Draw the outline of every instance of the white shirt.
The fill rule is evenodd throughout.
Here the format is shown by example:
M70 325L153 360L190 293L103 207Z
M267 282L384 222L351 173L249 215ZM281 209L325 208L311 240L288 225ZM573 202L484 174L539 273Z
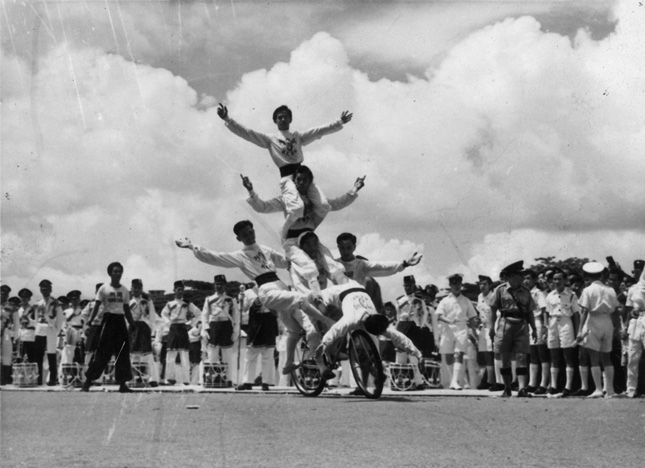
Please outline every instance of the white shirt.
M597 280L592 283L584 289L579 300L579 305L585 308L592 314L612 314L619 305L614 289Z
M246 276L252 280L265 273L276 272L276 268L281 268L286 269L288 266L288 262L285 256L269 247L255 244L248 246L244 246L241 250L228 253L216 252L197 246L193 246L193 252L196 258L201 261L212 265L227 268L239 268Z
M576 294L567 288L565 288L561 293L556 290L551 291L546 298L546 310L550 317L558 317L562 316L567 317L572 317L574 313L581 312Z
M341 258L335 259L344 266L346 271L346 275L364 286L366 285L367 277L383 277L393 275L404 270L403 262L396 262L392 261L384 262L377 262L356 258L350 261L343 261Z

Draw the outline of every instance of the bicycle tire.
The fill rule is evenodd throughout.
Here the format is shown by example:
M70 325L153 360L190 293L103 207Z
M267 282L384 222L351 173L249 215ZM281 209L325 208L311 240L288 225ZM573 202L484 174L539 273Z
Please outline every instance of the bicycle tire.
M385 378L383 366L381 358L372 338L366 331L359 329L353 331L350 336L349 357L351 369L357 384L364 394L367 399L378 399L382 394Z
M299 366L291 372L291 377L293 383L301 394L306 397L314 397L319 395L323 390L325 386L325 381L321 378L321 374L317 364L313 359L309 358L313 351L309 349L307 342L305 338L301 338L296 345L294 356L294 363Z

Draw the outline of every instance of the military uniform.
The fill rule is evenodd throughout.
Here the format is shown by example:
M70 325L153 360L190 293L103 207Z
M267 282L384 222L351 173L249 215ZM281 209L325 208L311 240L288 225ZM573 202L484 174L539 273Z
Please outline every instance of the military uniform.
M129 306L134 322L129 330L130 348L133 362L144 362L148 368L149 383L154 387L159 383L159 370L154 358L152 351L152 337L160 319L155 310L153 301L146 294L130 297ZM141 279L132 279L132 289L142 290L143 286Z
M49 378L48 385L56 385L57 381L57 358L56 351L58 335L62 328L64 318L63 314L63 310L59 302L51 296L43 298L35 304L36 310L36 318L37 322L35 332L35 338L36 358L39 371L38 384L42 386L43 380L43 360L46 353L49 369ZM51 281L44 280L39 283L40 288L47 287L51 290Z

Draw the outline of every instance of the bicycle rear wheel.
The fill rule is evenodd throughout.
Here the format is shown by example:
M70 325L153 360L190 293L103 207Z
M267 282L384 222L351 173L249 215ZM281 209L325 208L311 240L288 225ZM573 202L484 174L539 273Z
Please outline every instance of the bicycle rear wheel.
M304 336L297 342L294 357L294 364L299 366L291 372L291 377L294 384L298 390L303 396L310 397L318 396L323 390L325 386L325 382L322 378L319 368L313 358L313 350L310 349Z
M364 330L359 329L352 332L350 336L349 356L352 372L359 388L364 392L366 398L373 399L379 398L382 392L385 378L381 357L370 335Z

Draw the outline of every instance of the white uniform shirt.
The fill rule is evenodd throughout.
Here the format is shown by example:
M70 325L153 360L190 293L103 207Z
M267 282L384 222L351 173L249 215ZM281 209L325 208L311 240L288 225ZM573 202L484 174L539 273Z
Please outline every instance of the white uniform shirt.
M483 328L490 329L494 325L494 321L490 304L493 294L491 289L485 297L482 292L478 295L477 304L477 310L479 311L482 324Z
M439 304L436 311L437 318L443 317L448 320L454 322L454 325L462 328L467 326L467 321L477 316L477 314L470 300L462 294L455 296L451 291L447 296L442 299Z
M536 318L542 319L541 318L543 311L547 306L546 301L546 297L545 293L536 286L531 289L531 295L536 306L533 311L535 319Z
M585 308L592 314L612 314L619 305L615 291L610 287L597 280L593 282L584 289L579 300L579 305Z
M239 268L246 276L252 280L263 274L276 272L276 268L281 268L286 269L289 263L284 255L268 247L254 244L249 246L244 246L241 250L228 253L216 252L197 246L193 246L193 252L196 258L201 261L215 266L227 268Z
M561 316L568 317L572 317L574 313L581 312L576 294L567 288L566 288L560 293L556 290L551 291L546 298L547 312L550 317L557 317Z
M34 306L30 304L26 307L22 306L18 309L20 324L21 322L20 331L20 337L21 341L32 342L35 340L36 316L36 310ZM25 322L25 326L21 325Z
M156 312L153 301L149 298L143 296L137 297L133 297L129 300L129 305L134 321L144 321L148 326L153 334L156 327L160 319Z
M176 299L167 303L163 309L161 315L164 321L171 324L185 324L191 322L200 315L199 309L193 304L181 299Z
M349 262L343 261L341 258L335 259L344 266L348 277L353 279L364 286L366 285L367 277L384 277L393 275L404 270L404 266L402 261L400 262L389 261L385 262L378 262L370 261L359 258L355 258Z
M36 312L36 321L37 323L35 333L36 336L46 336L47 332L58 334L62 328L64 318L62 307L58 301L52 297L40 300L35 304Z
M220 294L216 292L216 293L210 296L205 299L201 315L201 321L205 326L211 322L232 321L236 314L237 306L231 297L226 294Z
M124 304L128 304L130 295L128 290L123 284L115 288L110 284L106 283L100 287L96 294L96 300L101 302L104 308L104 313L108 313L116 315L124 315Z

